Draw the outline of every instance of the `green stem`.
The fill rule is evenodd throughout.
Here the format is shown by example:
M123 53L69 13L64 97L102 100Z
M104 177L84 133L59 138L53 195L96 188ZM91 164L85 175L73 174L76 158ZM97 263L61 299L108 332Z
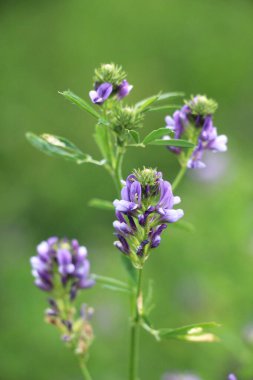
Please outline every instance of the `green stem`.
M175 190L181 181L186 171L187 167L185 164L184 167L183 165L177 175L172 184L172 190Z
M80 359L79 364L80 362L80 368L83 375L84 380L92 380L91 376L84 361L85 360Z
M142 292L141 287L142 289L142 269L138 269L138 280L136 292L134 297L131 326L130 347L130 361L129 376L129 380L137 380L138 378L139 355L139 331L142 309Z
M121 180L122 182L122 165L125 152L125 148L123 147L118 149L116 157L116 161L115 168L111 170L111 172L115 185L117 192L120 196L120 194L122 186Z

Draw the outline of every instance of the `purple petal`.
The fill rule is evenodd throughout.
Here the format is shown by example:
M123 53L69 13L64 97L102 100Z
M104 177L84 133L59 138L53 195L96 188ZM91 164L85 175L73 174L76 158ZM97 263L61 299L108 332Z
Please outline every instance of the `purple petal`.
M227 151L227 142L228 140L226 135L218 135L216 139L212 141L208 147L210 149L217 152L223 152Z
M139 247L138 248L137 252L136 253L138 256L142 257L144 253L144 249L145 247L149 242L149 240L147 239L143 241L142 241Z
M131 234L132 232L131 228L125 223L124 222L120 222L117 220L113 222L113 226L117 232L125 234Z
M81 246L78 248L77 255L77 261L79 262L83 262L84 260L85 259L86 259L88 254L87 252L87 248L85 246Z
M40 278L36 278L34 283L35 283L36 286L45 291L49 291L52 290L52 286L47 283L46 283Z
M141 184L137 181L136 181L132 183L130 189L130 201L135 202L133 203L138 203L139 207L141 204L141 197L142 193Z
M102 104L103 102L103 98L98 95L97 91L95 91L93 90L89 92L89 96L91 100L94 104Z
M130 201L129 192L129 188L128 186L124 186L121 191L121 196L122 200Z
M134 210L138 207L138 205L132 202L130 202L123 200L115 200L113 203L113 204L117 211L125 213L130 212Z
M66 249L59 249L57 252L57 257L58 263L62 266L70 264L72 260L72 256L70 252Z
M123 80L121 84L120 84L118 88L117 95L118 99L120 100L129 94L133 87L133 86L128 83L127 80Z
M89 288L90 288L95 285L95 280L91 279L81 279L78 284L78 288L84 289Z
M113 87L111 83L106 82L102 84L97 88L97 93L99 97L103 99L104 102L108 97L109 97L113 90Z
M173 207L173 202L174 196L173 198L172 188L169 182L167 181L160 180L159 183L160 199L158 205L159 207L167 209L167 208L170 209Z
M74 274L76 276L79 278L87 277L89 273L90 269L90 264L88 260L85 260L82 264L77 267L76 268Z
M183 210L179 209L175 210L171 209L172 210L166 210L164 214L161 216L161 220L165 222L172 223L176 222L177 221L181 218L182 218L184 214Z
M115 247L119 249L122 253L127 254L129 253L127 250L126 251L123 245L120 241L115 241L114 244Z

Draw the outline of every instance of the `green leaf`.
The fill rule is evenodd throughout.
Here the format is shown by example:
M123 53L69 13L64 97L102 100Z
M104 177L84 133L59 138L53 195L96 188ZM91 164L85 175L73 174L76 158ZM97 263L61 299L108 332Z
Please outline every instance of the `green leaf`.
M172 109L178 109L182 107L181 105L163 105L165 106L151 107L148 109L148 112L157 111Z
M124 266L133 282L135 283L133 284L137 284L137 271L133 266L129 258L123 254L120 256Z
M166 93L163 93L159 95L158 101L161 101L169 98L176 97L183 97L185 94L182 92L170 92Z
M137 108L139 112L141 112L145 110L159 99L160 94L159 94L152 96L141 101L137 103L136 102L135 108Z
M132 294L132 292L130 290L118 287L118 286L107 285L103 285L103 288L106 289L114 291L123 293Z
M186 140L176 139L159 139L152 141L148 144L153 145L159 145L172 146L188 148L193 148L195 145L192 143Z
M160 101L173 97L180 97L184 96L184 93L180 92L171 92L167 93L160 93L156 95L149 97L137 103L136 102L135 108L138 108L139 112L147 110L151 105L159 101Z
M160 128L156 130L154 130L147 135L143 140L142 142L145 146L146 145L159 138L166 135L171 135L174 133L168 128Z
M65 98L82 109L86 111L96 118L96 119L100 119L101 115L91 106L84 100L69 90L61 92L58 93L62 95L65 97Z
M128 132L133 141L137 144L140 142L140 136L138 132L134 130L129 130Z
M104 161L95 161L92 157L88 155L83 153L77 146L67 139L62 137L49 134L43 134L39 136L29 132L30 133L26 133L26 137L31 144L38 149L44 153L51 156L60 156L68 160L73 161L78 164L87 163L92 163L98 165L104 165Z
M179 220L178 222L174 223L173 222L173 227L183 230L188 231L186 232L191 232L191 233L195 232L195 226L191 223L187 221L183 220Z
M98 275L96 274L92 274L91 277L98 283L100 283L104 287L109 288L112 290L123 291L132 292L132 290L130 286L126 283L116 279L110 277Z
M95 132L94 137L97 144L103 156L107 161L108 162L112 164L114 160L113 153L113 149L111 145L110 135L109 134L110 132L107 127L103 126L104 125L97 124L95 128Z
M159 329L159 337L162 339L174 339L183 340L191 342L214 342L220 339L212 333L205 330L216 327L219 327L220 325L214 322L208 322L206 323L202 323L189 325L174 329Z
M92 198L88 203L89 206L92 207L104 210L114 210L114 208L113 203L109 201L96 198Z

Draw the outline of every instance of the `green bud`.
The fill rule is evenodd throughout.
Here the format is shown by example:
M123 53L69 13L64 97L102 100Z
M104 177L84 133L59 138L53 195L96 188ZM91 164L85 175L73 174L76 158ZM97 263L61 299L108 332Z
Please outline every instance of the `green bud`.
M157 184L157 180L162 177L160 172L157 172L157 169L150 168L146 168L144 165L143 169L136 169L132 172L135 176L137 181L143 186L154 186Z
M118 128L132 130L142 127L142 122L144 117L143 114L133 107L123 107L120 105L114 109L113 112L112 123L115 129L117 130Z
M199 95L195 96L192 96L190 101L185 101L185 104L189 106L193 115L198 115L205 116L214 114L217 109L218 105L216 101L212 99L208 99L205 95Z
M99 84L107 82L112 84L114 88L120 85L122 81L126 78L126 74L122 67L114 64L115 63L112 63L108 64L102 64L99 68L95 69L95 71L94 80L95 84Z

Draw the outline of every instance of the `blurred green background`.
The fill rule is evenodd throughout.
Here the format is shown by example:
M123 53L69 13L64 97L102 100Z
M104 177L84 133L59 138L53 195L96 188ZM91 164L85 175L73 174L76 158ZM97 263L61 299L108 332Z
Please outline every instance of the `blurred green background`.
M67 102L56 91L70 88L85 99L92 85L93 70L101 63L115 62L123 65L134 88L126 102L131 103L160 91L185 91L187 95L204 92L217 100L220 105L215 120L220 132L229 136L229 150L227 154L216 155L222 174L214 180L203 180L189 173L176 193L181 196L186 220L196 225L196 233L191 233L171 227L166 231L160 248L155 251L145 267L145 279L154 278L156 306L152 316L157 327L174 327L190 323L216 320L224 326L219 331L224 340L219 344L190 344L172 341L158 344L143 332L142 336L141 369L142 379L159 380L164 372L193 372L205 380L225 379L228 372L235 371L241 380L253 380L253 352L252 343L253 319L253 188L252 184L253 54L253 2L249 0L173 0L85 1L81 0L21 1L8 0L0 3L1 75L0 99L2 188L1 259L1 315L0 378L4 380L79 380L81 376L75 360L63 346L53 328L43 323L43 313L47 297L32 285L29 260L39 242L51 235L75 237L88 247L93 272L124 279L125 273L113 243L112 226L113 214L89 208L86 203L94 196L112 200L115 196L115 191L108 175L100 167L80 166L58 159L45 156L29 145L24 136L26 131L53 133L67 137L93 156L100 157L92 138L93 122L91 117ZM108 380L126 379L128 364L128 298L98 287L83 293L83 299L95 306L94 326L97 338L92 350L89 366L95 379ZM151 147L145 150L128 152L124 165L124 177L134 166L156 166L172 181L178 169L175 158L162 147ZM147 116L143 133L164 126L164 113Z

